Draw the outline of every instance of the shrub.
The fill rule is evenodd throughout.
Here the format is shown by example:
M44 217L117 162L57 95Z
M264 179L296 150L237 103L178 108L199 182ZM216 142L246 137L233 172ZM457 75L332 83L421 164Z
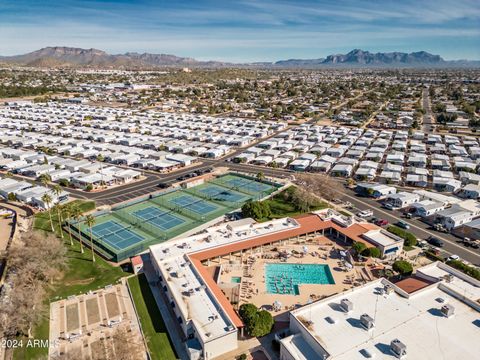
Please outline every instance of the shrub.
M415 246L417 243L417 239L414 234L413 234L398 227L393 225L392 225L387 228L387 232L388 231L400 237L405 240L404 243L405 246Z
M448 262L447 260L447 265L459 270L464 273L478 280L480 280L480 270L472 266L467 265L462 262L458 260L449 260Z
M68 180L69 179L65 179L63 178L58 181L59 185L64 187L68 187L70 184Z
M261 337L269 334L274 324L274 320L272 316L268 311L264 310L259 311L255 305L251 304L244 304L239 308L239 313L246 326L246 330L249 335L255 337Z
M364 243L360 242L355 242L352 247L356 252L357 254L361 254L365 249L366 251L366 245Z
M85 189L87 191L92 191L93 189L93 185L92 184L88 184Z
M399 260L394 262L392 267L394 271L395 271L401 274L402 275L409 275L413 272L413 268L411 264L407 261L401 260Z
M361 252L361 255L367 257L381 258L381 253L379 249L375 247L370 247L372 248L367 248Z
M242 210L242 214L246 217L250 217L256 219L256 220L270 217L271 215L271 210L269 205L268 202L250 201L249 201L243 205L241 209Z

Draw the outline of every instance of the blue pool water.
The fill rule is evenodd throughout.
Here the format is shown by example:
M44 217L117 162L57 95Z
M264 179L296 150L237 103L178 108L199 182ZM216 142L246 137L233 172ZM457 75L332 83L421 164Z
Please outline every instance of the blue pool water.
M329 266L325 264L297 264L275 263L269 263L265 265L265 275L267 292L273 294L279 294L298 295L299 293L298 285L303 284L336 284L331 273Z

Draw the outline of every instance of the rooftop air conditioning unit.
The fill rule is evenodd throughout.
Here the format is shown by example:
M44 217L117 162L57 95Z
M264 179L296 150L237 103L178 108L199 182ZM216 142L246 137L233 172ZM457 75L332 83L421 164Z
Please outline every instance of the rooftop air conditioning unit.
M452 282L452 281L454 277L452 274L448 274L444 276L445 281L448 283Z
M394 288L390 285L388 284L384 286L384 293L388 295L392 294L394 292Z
M346 299L342 299L340 303L340 307L341 307L343 311L347 313L353 310L353 304L350 300Z
M445 304L447 305L442 306L441 311L444 316L448 318L449 318L454 315L455 311L455 310L454 306L450 304Z
M374 324L374 320L367 314L362 314L360 318L360 322L363 327L367 330L368 330L372 329L375 325Z
M391 341L390 348L391 351L394 355L396 357L399 359L405 358L407 354L406 347L407 346L400 341L401 340L395 339Z

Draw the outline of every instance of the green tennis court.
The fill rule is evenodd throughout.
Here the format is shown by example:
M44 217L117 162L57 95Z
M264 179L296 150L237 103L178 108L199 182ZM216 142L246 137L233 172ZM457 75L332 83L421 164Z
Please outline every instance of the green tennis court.
M171 211L165 210L160 210L158 207L150 206L140 210L138 210L131 213L142 220L152 224L165 231L175 227L185 222L185 221L177 216L173 215Z
M224 202L229 202L236 203L240 201L246 201L251 198L244 194L239 193L216 185L211 184L207 184L204 188L198 190L198 192L213 200Z
M106 211L102 211L95 214L96 224L92 227L93 243L97 251L110 261L119 262L145 251L151 245L163 242L181 235L210 221L221 218L224 214L240 208L247 201L251 199L261 199L279 188L278 184L263 182L251 177L229 173L197 186L186 189L180 188L173 188L133 200ZM79 234L85 242L90 242L90 235L89 230L83 220L78 223L74 222L70 224L75 234Z
M143 241L143 237L128 229L127 227L123 226L115 221L111 220L92 227L92 234L98 239L96 241L101 240L109 245L114 248L120 250L127 248L139 242Z
M205 215L209 213L218 209L218 206L205 200L197 198L191 195L185 194L168 200L169 202L174 204L182 208L187 208L192 211L200 215Z

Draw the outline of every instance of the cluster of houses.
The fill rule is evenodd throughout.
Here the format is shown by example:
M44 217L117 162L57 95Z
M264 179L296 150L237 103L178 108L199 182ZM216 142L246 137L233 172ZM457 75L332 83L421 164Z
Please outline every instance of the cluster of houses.
M56 182L66 186L70 186L82 189L88 189L92 190L100 186L108 186L128 183L141 177L141 172L136 170L114 166L86 159L76 159L63 157L55 155L49 155L37 151L6 147L0 147L0 171L19 175L37 180L45 178L50 182Z
M6 177L0 177L0 198L22 202L30 205L36 208L43 209L47 209L58 203L68 202L69 196L68 192L63 191L57 193L46 187L38 186L26 181L21 181ZM46 201L45 194L48 194L50 201Z
M189 115L150 112L142 114L122 109L113 109L51 103L41 105L26 103L20 103L0 109L0 144L4 146L1 150L0 169L36 178L47 173L53 181L62 179L77 187L105 185L128 182L139 177L142 173L131 168L167 172L196 163L199 157L218 158L232 151L235 147L244 146L286 126L282 123L271 124L263 122Z
M480 146L476 137L428 134L420 132L381 130L303 124L295 128L280 133L274 137L259 143L235 157L233 161L266 166L286 168L296 171L320 172L339 177L352 178L358 180L425 188L429 187L441 192L453 192L464 191L470 195L471 190L477 189L480 182L478 171L480 159Z
M480 203L478 200L480 193L480 189L469 190L468 186L463 189L454 196L426 190L422 189L415 190L411 192L407 191L399 191L394 187L386 184L362 183L357 183L355 190L357 193L381 200L384 207L393 210L400 210L404 211L412 216L419 217L425 222L457 234L461 237L466 237L477 230L480 216Z
M286 127L284 122L266 122L233 118L211 117L201 115L158 112L154 110L140 113L132 110L58 103L34 104L0 109L0 128L10 129L13 136L19 135L27 141L19 146L34 145L38 139L29 139L29 134L24 132L45 132L57 139L68 138L79 140L72 143L61 143L65 147L58 149L71 155L82 154L84 149L77 149L94 142L100 147L105 144L101 150L122 150L111 145L128 147L129 153L136 153L136 148L146 150L137 155L142 158L148 156L147 150L160 151L212 158L220 158L237 147L243 147ZM130 164L139 159L129 159ZM95 155L92 151L89 156Z

